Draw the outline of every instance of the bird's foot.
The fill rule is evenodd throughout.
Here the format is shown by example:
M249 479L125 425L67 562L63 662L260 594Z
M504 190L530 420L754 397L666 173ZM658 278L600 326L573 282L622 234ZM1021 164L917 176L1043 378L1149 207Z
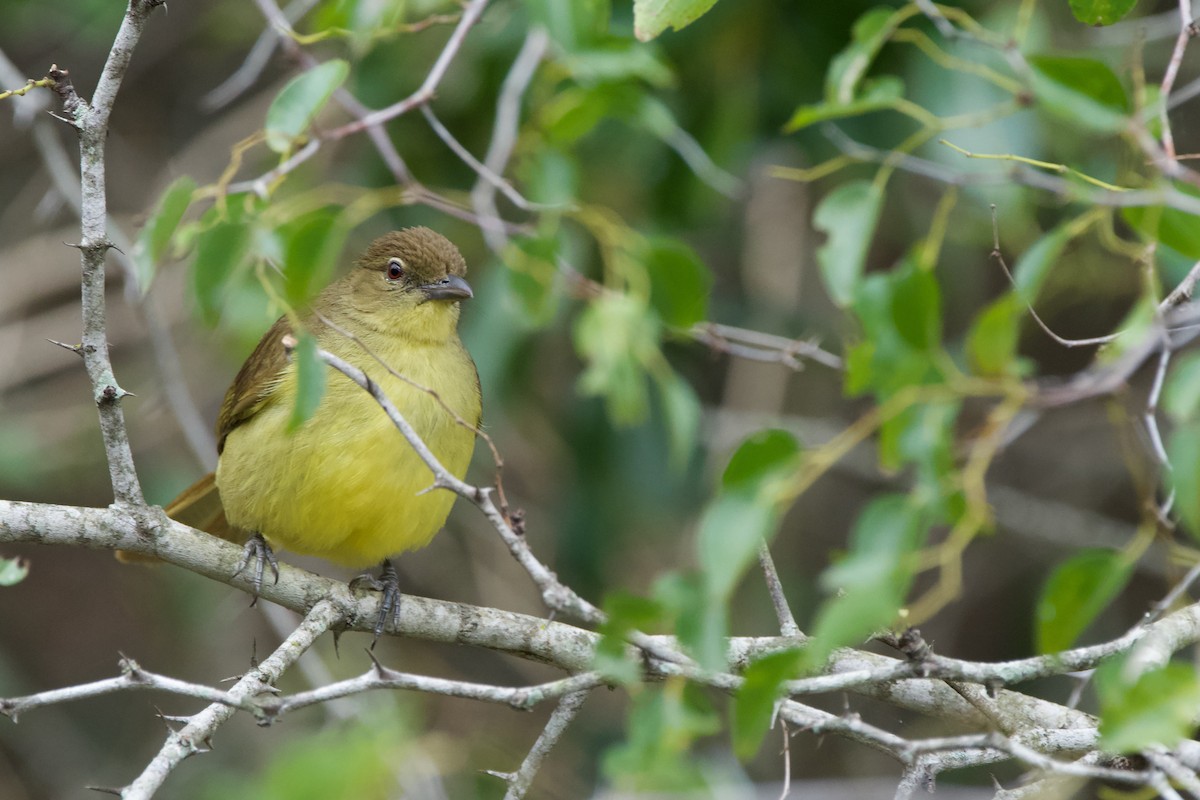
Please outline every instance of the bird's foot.
M398 575L390 561L383 560L378 578L369 573L364 573L351 580L350 585L351 589L368 589L382 592L379 611L374 630L374 638L371 646L372 650L383 633L390 617L393 627L398 627L400 619L401 594Z
M269 564L273 575L273 583L278 584L279 572L278 562L270 546L261 534L255 532L244 545L242 558L233 576L240 575L254 560L254 575L253 579L254 599L250 605L255 605L262 586L265 568Z

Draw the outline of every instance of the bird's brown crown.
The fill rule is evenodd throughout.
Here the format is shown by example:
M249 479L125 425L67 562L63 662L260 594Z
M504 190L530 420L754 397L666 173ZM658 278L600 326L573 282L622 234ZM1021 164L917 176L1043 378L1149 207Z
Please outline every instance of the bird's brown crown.
M411 227L387 233L373 241L356 263L361 268L382 271L387 270L392 259L400 259L402 268L413 284L428 283L449 275L465 276L467 269L465 259L454 245L442 235L426 227Z

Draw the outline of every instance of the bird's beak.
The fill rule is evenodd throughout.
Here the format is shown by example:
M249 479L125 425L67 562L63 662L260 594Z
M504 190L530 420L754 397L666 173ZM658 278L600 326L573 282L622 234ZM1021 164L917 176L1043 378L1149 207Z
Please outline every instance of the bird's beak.
M461 300L473 298L472 289L465 279L456 275L450 275L440 281L423 285L419 287L428 300Z

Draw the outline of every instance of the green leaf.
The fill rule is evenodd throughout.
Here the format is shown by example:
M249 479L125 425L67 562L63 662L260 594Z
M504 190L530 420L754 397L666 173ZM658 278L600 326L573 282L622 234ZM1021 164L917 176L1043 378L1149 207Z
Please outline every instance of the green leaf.
M939 346L941 341L941 320L940 289L934 275L926 270L910 268L905 272L896 274L891 301L891 317L897 331L905 341L917 350L930 351Z
M677 792L698 788L703 785L703 772L700 767L701 762L688 752L697 738L715 733L720 730L720 720L700 689L677 678L670 678L662 686L648 687L634 696L628 720L626 741L610 749L603 758L603 772L618 788L632 790Z
M683 243L667 238L655 238L650 241L643 262L651 282L650 301L662 320L668 325L680 328L689 328L694 324L708 318L708 299L712 283L712 275L692 249Z
M844 106L852 102L858 94L859 83L882 47L895 30L902 18L892 8L877 7L862 14L853 26L851 43L830 61L825 80L825 97L827 102L839 106Z
M690 24L709 10L717 0L633 0L634 30L636 38L643 42L656 38L669 27L678 31Z
M1043 109L1071 125L1109 134L1121 131L1129 122L1129 103L1119 78L1106 64L1092 59L1069 57L1040 56L1028 59L1032 70L1032 86L1036 98Z
M1116 661L1102 665L1096 672L1096 686L1101 708L1100 745L1107 752L1132 753L1153 745L1171 748L1190 736L1196 725L1196 718L1200 705L1200 683L1193 667L1182 664L1167 664L1159 669L1143 673L1131 687L1121 674L1123 662Z
M701 407L699 399L690 384L671 371L667 371L656 380L661 397L663 411L669 439L669 455L671 463L676 469L682 469L686 466L698 436L701 418Z
M821 583L827 592L834 593L819 609L813 629L813 639L804 651L805 669L818 669L835 648L858 643L874 632L894 621L913 578L915 566L912 555L924 542L929 528L922 513L907 496L893 494L879 497L870 503L857 520L851 539L851 548L846 557L826 570L821 577Z
M1047 276L1057 264L1060 256L1067 243L1071 240L1071 232L1067 226L1063 225L1052 230L1041 237L1019 257L1012 270L1016 293L1023 302L1032 306Z
M334 214L322 211L292 222L280 230L285 246L283 269L285 298L294 309L303 307L330 281L336 270L336 263L344 242L345 232Z
M732 456L722 476L721 483L723 491L755 492L772 477L794 471L801 453L800 445L791 433L778 429L766 429L752 434L744 440Z
M1164 388L1161 405L1168 415L1177 423L1188 421L1200 421L1200 369L1200 353L1191 352L1175 359L1170 375Z
M29 570L29 562L21 558L8 558L0 557L0 587L9 587L21 582L27 577Z
M825 102L803 106L797 109L784 128L785 132L795 132L819 122L859 115L894 108L904 95L905 87L903 80L896 76L882 76L863 81L862 90L857 97L847 102Z
M883 194L879 187L868 181L855 181L839 187L823 199L814 213L813 226L828 235L828 241L818 250L817 255L826 288L832 300L839 306L846 306L853 300L855 291L862 276L866 259L882 206Z
M1020 328L1020 318L1024 309L1015 295L1006 294L986 307L976 318L967 337L966 350L973 373L986 377L995 377L1020 374L1017 356Z
M655 581L652 594L655 600L668 612L674 623L676 635L683 646L692 653L709 653L708 658L715 661L724 659L725 638L727 626L723 603L711 601L705 594L706 589L703 576L696 571L686 573L670 572L663 575Z
M1171 467L1165 474L1175 494L1175 510L1183 522L1188 533L1194 538L1200 540L1200 424L1193 422L1176 429L1170 436L1167 443L1167 451Z
M784 682L796 676L801 666L803 655L799 649L788 649L766 655L752 662L743 673L744 683L736 693L732 731L735 754L742 760L749 760L757 751L769 727L776 702L781 696Z
M588 364L578 381L579 390L586 396L604 396L610 417L618 424L634 424L644 420L648 407L648 389L644 366L662 355L658 351L659 325L656 317L639 299L623 294L607 294L593 300L575 321L574 336L577 352Z
M1044 654L1058 652L1070 648L1096 617L1123 589L1131 576L1133 565L1118 552L1098 549L1080 551L1053 571L1043 588L1037 606L1037 652Z
M310 334L305 332L300 335L292 356L296 366L296 397L286 428L287 432L294 432L312 417L319 405L325 389L326 367L316 353L317 345L315 338Z
M663 622L664 608L659 602L616 590L605 597L604 608L607 620L599 629L601 639L595 650L592 668L601 674L607 680L626 685L636 685L642 678L642 664L640 658L631 651L625 640L629 633L634 630L648 631Z
M265 127L267 145L280 154L289 152L297 139L303 134L334 92L345 80L349 71L349 65L345 60L335 59L323 63L292 79L274 100L267 112Z
M231 275L248 262L251 240L251 229L248 224L237 222L220 222L198 235L195 258L192 267L192 287L202 319L208 324L215 324L222 304L222 295Z
M729 597L745 569L756 557L761 542L768 539L773 532L778 518L777 510L759 498L738 493L720 495L706 510L701 519L698 536L700 567L706 581L706 587L710 595L724 599Z
M523 0L531 22L545 28L556 43L569 53L591 46L605 37L609 28L611 0L574 0L566 4L559 0Z
M510 295L516 300L521 310L520 319L531 328L542 328L553 320L557 311L559 295L556 289L558 278L558 270L555 263L559 250L557 241L550 237L522 237L511 240L504 253L503 262L506 267L507 284Z
M1110 25L1121 20L1134 8L1137 0L1069 0L1070 7L1077 20L1085 24L1103 26Z
M1200 217L1177 209L1152 206L1153 207L1132 207L1124 209L1122 213L1124 219L1148 241L1157 241L1184 255L1193 261L1200 260ZM1181 185L1176 189L1192 196L1197 196L1199 190Z
M189 176L182 176L171 183L163 193L155 210L142 228L130 254L134 262L139 291L144 295L150 286L158 264L164 255L173 235L189 206L197 183Z
M641 80L652 86L663 88L670 86L676 81L670 68L652 48L621 39L611 39L596 47L572 52L566 55L562 62L574 78L582 84Z

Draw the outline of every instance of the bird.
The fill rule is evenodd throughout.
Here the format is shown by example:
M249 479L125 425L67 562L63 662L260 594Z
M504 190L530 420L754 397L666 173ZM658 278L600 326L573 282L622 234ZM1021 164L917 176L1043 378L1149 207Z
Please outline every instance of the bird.
M218 468L182 493L164 509L174 519L246 545L239 572L255 562L255 593L260 589L265 562L279 576L273 550L280 549L352 567L382 566L382 583L366 580L384 591L375 633L378 640L389 614L398 619L400 591L390 557L427 545L444 524L456 496L448 490L427 491L435 476L370 394L329 366L325 391L313 415L295 430L288 430L297 394L297 366L285 350L284 339L297 333L287 314L273 324L240 369L225 396L216 422ZM347 274L321 291L298 320L321 348L359 367L380 387L446 469L461 479L469 466L483 409L478 373L457 332L461 301L473 298L464 257L447 238L424 226L390 232L373 241Z

